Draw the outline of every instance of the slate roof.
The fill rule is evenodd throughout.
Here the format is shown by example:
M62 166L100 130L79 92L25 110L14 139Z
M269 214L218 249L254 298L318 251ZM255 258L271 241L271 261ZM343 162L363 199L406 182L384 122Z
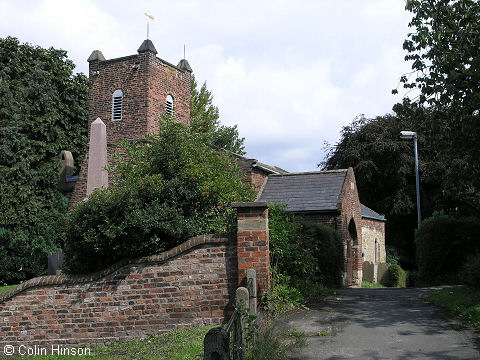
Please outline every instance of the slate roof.
M286 209L293 212L314 211L337 211L337 202L345 180L347 170L334 170L328 171L301 173L291 173L279 175L269 175L265 184L256 201L269 202L273 202L287 205Z
M362 204L361 205L361 210L362 216L363 218L367 218L385 222L386 220L385 216L382 215L378 213L373 210Z

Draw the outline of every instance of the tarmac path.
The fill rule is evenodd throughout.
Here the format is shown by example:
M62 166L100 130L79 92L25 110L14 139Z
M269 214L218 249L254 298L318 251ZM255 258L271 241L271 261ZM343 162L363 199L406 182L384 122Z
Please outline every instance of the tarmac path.
M445 312L439 308L426 302L423 298L435 289L429 288L422 289L348 289L338 290L336 296L309 305L310 310L300 311L287 315L278 324L279 330L283 331L296 329L306 333L308 346L290 359L295 360L326 359L332 360L349 359L460 359L480 359L480 334L463 327L447 317Z

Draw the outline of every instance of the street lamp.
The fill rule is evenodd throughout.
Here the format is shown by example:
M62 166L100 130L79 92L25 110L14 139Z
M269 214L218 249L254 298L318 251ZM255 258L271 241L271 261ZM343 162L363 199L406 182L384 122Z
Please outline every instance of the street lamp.
M417 227L421 226L420 225L421 220L420 199L419 180L418 159L417 138L417 134L416 132L408 131L401 131L400 136L403 139L414 139L414 147L415 161L416 183L417 208Z

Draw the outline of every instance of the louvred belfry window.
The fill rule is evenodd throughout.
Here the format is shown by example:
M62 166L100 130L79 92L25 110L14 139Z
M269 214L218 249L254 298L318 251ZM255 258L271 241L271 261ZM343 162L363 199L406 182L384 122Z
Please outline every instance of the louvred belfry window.
M112 102L112 121L121 121L123 117L123 94L122 90L117 90L113 93Z
M168 95L166 101L166 114L172 116L174 116L173 97L171 95Z

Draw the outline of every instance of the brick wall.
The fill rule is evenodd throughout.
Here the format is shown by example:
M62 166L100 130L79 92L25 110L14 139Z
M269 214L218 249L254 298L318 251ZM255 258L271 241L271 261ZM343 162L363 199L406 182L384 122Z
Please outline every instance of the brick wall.
M362 237L361 228L362 216L359 198L353 168L348 168L344 183L340 194L337 206L340 213L338 220L338 229L341 233L344 240L345 238L346 271L348 266L352 266L352 279L346 279L352 286L361 286L362 274ZM348 246L347 242L350 242L351 250L351 254L350 259L347 255Z
M244 177L244 181L252 185L257 195L258 195L261 189L264 184L267 177L270 174L258 167L253 167L253 163L257 161L253 159L247 159L239 155L236 160L238 165L241 170L242 174Z
M264 295L270 284L269 242L268 223L268 209L266 203L259 202L257 203L235 203L231 205L237 208L238 229L237 232L238 279L239 286L246 286L246 280L247 270L252 268L256 270L258 288L257 293L259 298Z
M149 133L158 131L158 121L166 109L166 99L169 94L174 98L174 108L177 121L188 125L190 121L190 85L191 75L189 71L182 70L155 56L154 52L146 51L136 55L101 61L97 59L89 62L89 111L88 128L90 140L90 127L92 122L99 117L105 123L107 131L107 143L109 147L121 140L136 140ZM76 204L86 196L86 181L88 162L87 155L82 165L72 198L72 204ZM119 121L112 121L112 94L118 89L123 91L123 119Z
M92 122L99 116L107 126L107 142L111 144L123 140L139 139L144 135L158 129L155 123L166 110L166 99L169 94L173 96L176 117L178 121L189 125L190 109L190 73L179 69L159 58L152 52L148 51L139 54L115 59L100 61L96 60L89 63L89 129ZM112 121L112 95L117 88L123 91L123 121Z
M5 345L21 346L82 345L143 337L154 331L162 332L195 325L221 323L231 311L235 290L243 280L242 276L248 267L257 270L257 281L260 295L269 287L268 225L267 220L268 212L265 204L239 203L238 208L239 230L237 238L217 235L204 235L196 237L173 249L161 254L122 262L96 274L47 276L31 279L8 292L0 295L0 356Z
M190 72L181 70L156 57L154 54L150 53L150 65L148 69L149 72L147 76L148 82L148 87L147 132L158 132L158 120L163 113L165 113L166 99L167 95L172 95L174 102L174 109L176 120L186 125L190 125L190 114L191 76Z

